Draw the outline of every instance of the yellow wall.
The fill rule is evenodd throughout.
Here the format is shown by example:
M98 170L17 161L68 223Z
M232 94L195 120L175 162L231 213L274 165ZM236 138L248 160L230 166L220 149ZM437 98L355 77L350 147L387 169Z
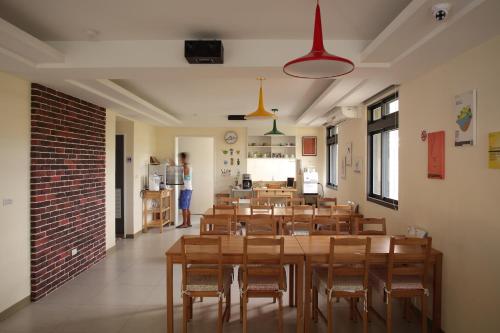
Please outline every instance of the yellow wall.
M402 83L400 89L400 161L399 210L395 211L366 201L365 194L366 174L354 174L349 167L346 180L341 180L338 191L329 190L329 195L337 195L342 202L349 199L359 202L362 213L368 216L384 216L388 218L389 233L405 233L408 225L416 225L428 230L433 238L433 246L444 253L443 280L443 329L447 332L498 332L500 328L500 318L497 311L500 306L500 267L496 258L500 253L500 170L488 169L488 132L500 131L500 116L498 86L500 75L500 37L466 52L443 65L411 81ZM477 144L472 147L454 147L454 121L453 108L454 95L477 88ZM429 131L446 130L446 180L427 180L427 144L420 140L421 129ZM340 126L340 148L346 142L353 141L353 156L362 155L366 166L366 119L347 121Z
M12 76L0 72L0 133L0 201L0 222L2 226L0 237L0 313L6 309L30 295L30 214L29 206L30 197L30 83ZM13 199L13 205L3 206L3 199Z
M115 140L116 126L116 115L112 110L107 110L106 113L106 191L106 249L112 248L115 244L116 241L115 236L115 146L116 138Z

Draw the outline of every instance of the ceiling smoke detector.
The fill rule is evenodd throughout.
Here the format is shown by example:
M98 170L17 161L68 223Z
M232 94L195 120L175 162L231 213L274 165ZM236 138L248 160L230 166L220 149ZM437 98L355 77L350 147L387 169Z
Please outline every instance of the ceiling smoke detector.
M434 18L437 22L441 22L447 19L451 6L449 3L441 3L434 5L432 8L432 14Z

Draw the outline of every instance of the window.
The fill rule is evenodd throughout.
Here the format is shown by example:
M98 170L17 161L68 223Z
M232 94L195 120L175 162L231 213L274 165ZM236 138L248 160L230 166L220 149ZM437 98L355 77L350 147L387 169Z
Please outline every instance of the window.
M399 101L397 93L387 97L380 101L368 107L368 131L367 135L368 143L368 200L396 209L398 208L398 191L399 169L399 130L398 125Z
M337 164L338 158L338 128L335 126L327 128L327 136L326 140L327 148L327 169L328 171L327 186L331 187L336 188L338 184L338 162Z

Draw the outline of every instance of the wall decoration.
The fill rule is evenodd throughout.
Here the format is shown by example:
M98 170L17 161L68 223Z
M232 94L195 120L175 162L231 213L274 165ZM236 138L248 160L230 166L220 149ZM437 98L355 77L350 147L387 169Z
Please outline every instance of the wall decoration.
M224 135L224 141L228 144L233 144L237 142L238 138L238 136L236 132L232 131L227 131Z
M361 157L354 157L353 160L353 171L357 173L361 173L363 168L363 158Z
M491 132L493 133L489 133L489 168L492 169L500 169L500 132Z
M346 144L346 151L345 155L346 163L347 166L351 166L352 164L352 142L350 142Z
M340 161L340 176L342 179L346 179L346 160L345 155Z
M428 178L435 179L444 179L445 175L445 132L443 131L428 133Z
M456 128L455 131L455 146L470 145L474 145L476 138L476 90L472 90L456 96L455 97L455 104L454 111L455 119L454 119Z
M303 136L302 139L302 156L317 156L317 137L315 136Z

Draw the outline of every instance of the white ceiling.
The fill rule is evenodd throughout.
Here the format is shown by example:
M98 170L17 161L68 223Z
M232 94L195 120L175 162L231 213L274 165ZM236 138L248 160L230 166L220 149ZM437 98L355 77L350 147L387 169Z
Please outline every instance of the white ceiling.
M302 39L309 38L313 28L314 0L255 0L249 1L233 0L58 0L0 0L0 15L6 20L42 40L59 41L79 41L88 39L87 31L91 29L99 32L98 40L159 40L201 38L240 39ZM379 34L411 0L323 0L321 4L324 17L325 37L329 39L370 40Z
M256 0L252 1L216 0L208 1L136 0L48 0L40 1L18 0L0 0L0 29L0 70L7 71L112 109L125 116L163 126L253 126L251 121L227 122L227 114L246 114L256 109L259 85L255 78L262 75L268 79L263 83L266 109L278 108L280 121L301 126L318 125L325 121L325 114L334 107L357 105L386 87L409 80L458 54L500 34L500 0L447 0L453 6L446 21L437 24L431 14L431 7L439 0L321 0L326 48L333 53L352 59L357 67L353 73L335 80L307 80L291 78L282 73L282 67L287 61L304 54L310 49L315 0ZM226 62L222 65L188 65L183 54L183 38L219 37L223 39ZM88 40L87 29L100 30L96 39Z

